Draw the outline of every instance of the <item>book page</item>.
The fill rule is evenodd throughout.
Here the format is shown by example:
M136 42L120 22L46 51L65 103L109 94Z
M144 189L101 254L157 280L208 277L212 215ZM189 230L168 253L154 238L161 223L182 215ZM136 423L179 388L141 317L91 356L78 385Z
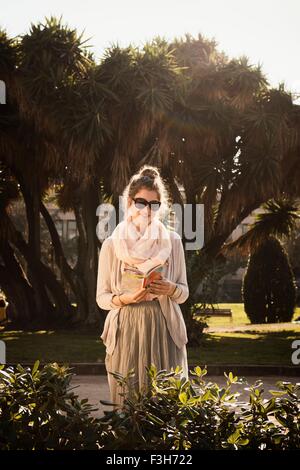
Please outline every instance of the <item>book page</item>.
M161 272L163 268L163 265L153 268L151 268L149 275L144 274L136 267L125 264L124 269L121 280L121 288L122 292L127 293L132 293L136 291L142 287L147 287L153 279L161 279Z

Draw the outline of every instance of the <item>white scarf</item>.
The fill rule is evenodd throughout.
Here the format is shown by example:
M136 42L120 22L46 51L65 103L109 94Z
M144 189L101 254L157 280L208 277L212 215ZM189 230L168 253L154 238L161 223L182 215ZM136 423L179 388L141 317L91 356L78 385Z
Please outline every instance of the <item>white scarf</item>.
M123 261L122 266L122 271L124 268L124 263L135 266L142 272L146 272L151 268L161 263L165 263L171 252L172 246L169 232L163 223L159 219L153 211L151 210L150 221L148 217L148 206L141 210L137 210L133 202L125 215L124 220L119 223L111 234L115 250L116 256ZM138 230L137 225L140 225L140 231Z

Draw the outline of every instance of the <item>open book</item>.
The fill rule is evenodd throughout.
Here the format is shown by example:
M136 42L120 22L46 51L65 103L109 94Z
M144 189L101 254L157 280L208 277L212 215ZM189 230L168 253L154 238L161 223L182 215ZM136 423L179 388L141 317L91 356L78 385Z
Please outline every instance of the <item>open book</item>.
M161 273L163 269L164 264L159 264L149 269L146 273L142 272L136 267L125 264L124 268L124 272L122 273L121 284L121 288L122 292L126 292L131 293L143 287L147 287L151 282L152 280L157 279L161 279Z

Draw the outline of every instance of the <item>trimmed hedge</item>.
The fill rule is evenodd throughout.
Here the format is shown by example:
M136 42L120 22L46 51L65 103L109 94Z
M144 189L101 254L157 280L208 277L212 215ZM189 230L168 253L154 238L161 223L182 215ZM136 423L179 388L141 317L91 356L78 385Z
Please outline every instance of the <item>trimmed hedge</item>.
M296 304L296 283L288 256L282 244L275 237L271 236L261 243L249 257L246 272L243 280L242 293L245 311L251 323L268 323L289 322L292 320Z

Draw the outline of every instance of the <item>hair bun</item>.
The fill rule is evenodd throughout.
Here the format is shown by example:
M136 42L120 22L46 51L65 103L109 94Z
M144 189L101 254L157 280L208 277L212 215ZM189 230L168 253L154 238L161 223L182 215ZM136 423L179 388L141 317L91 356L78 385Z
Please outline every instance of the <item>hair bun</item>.
M159 176L159 172L154 168L146 168L140 172L140 176L146 176L152 178L150 179L154 179Z

